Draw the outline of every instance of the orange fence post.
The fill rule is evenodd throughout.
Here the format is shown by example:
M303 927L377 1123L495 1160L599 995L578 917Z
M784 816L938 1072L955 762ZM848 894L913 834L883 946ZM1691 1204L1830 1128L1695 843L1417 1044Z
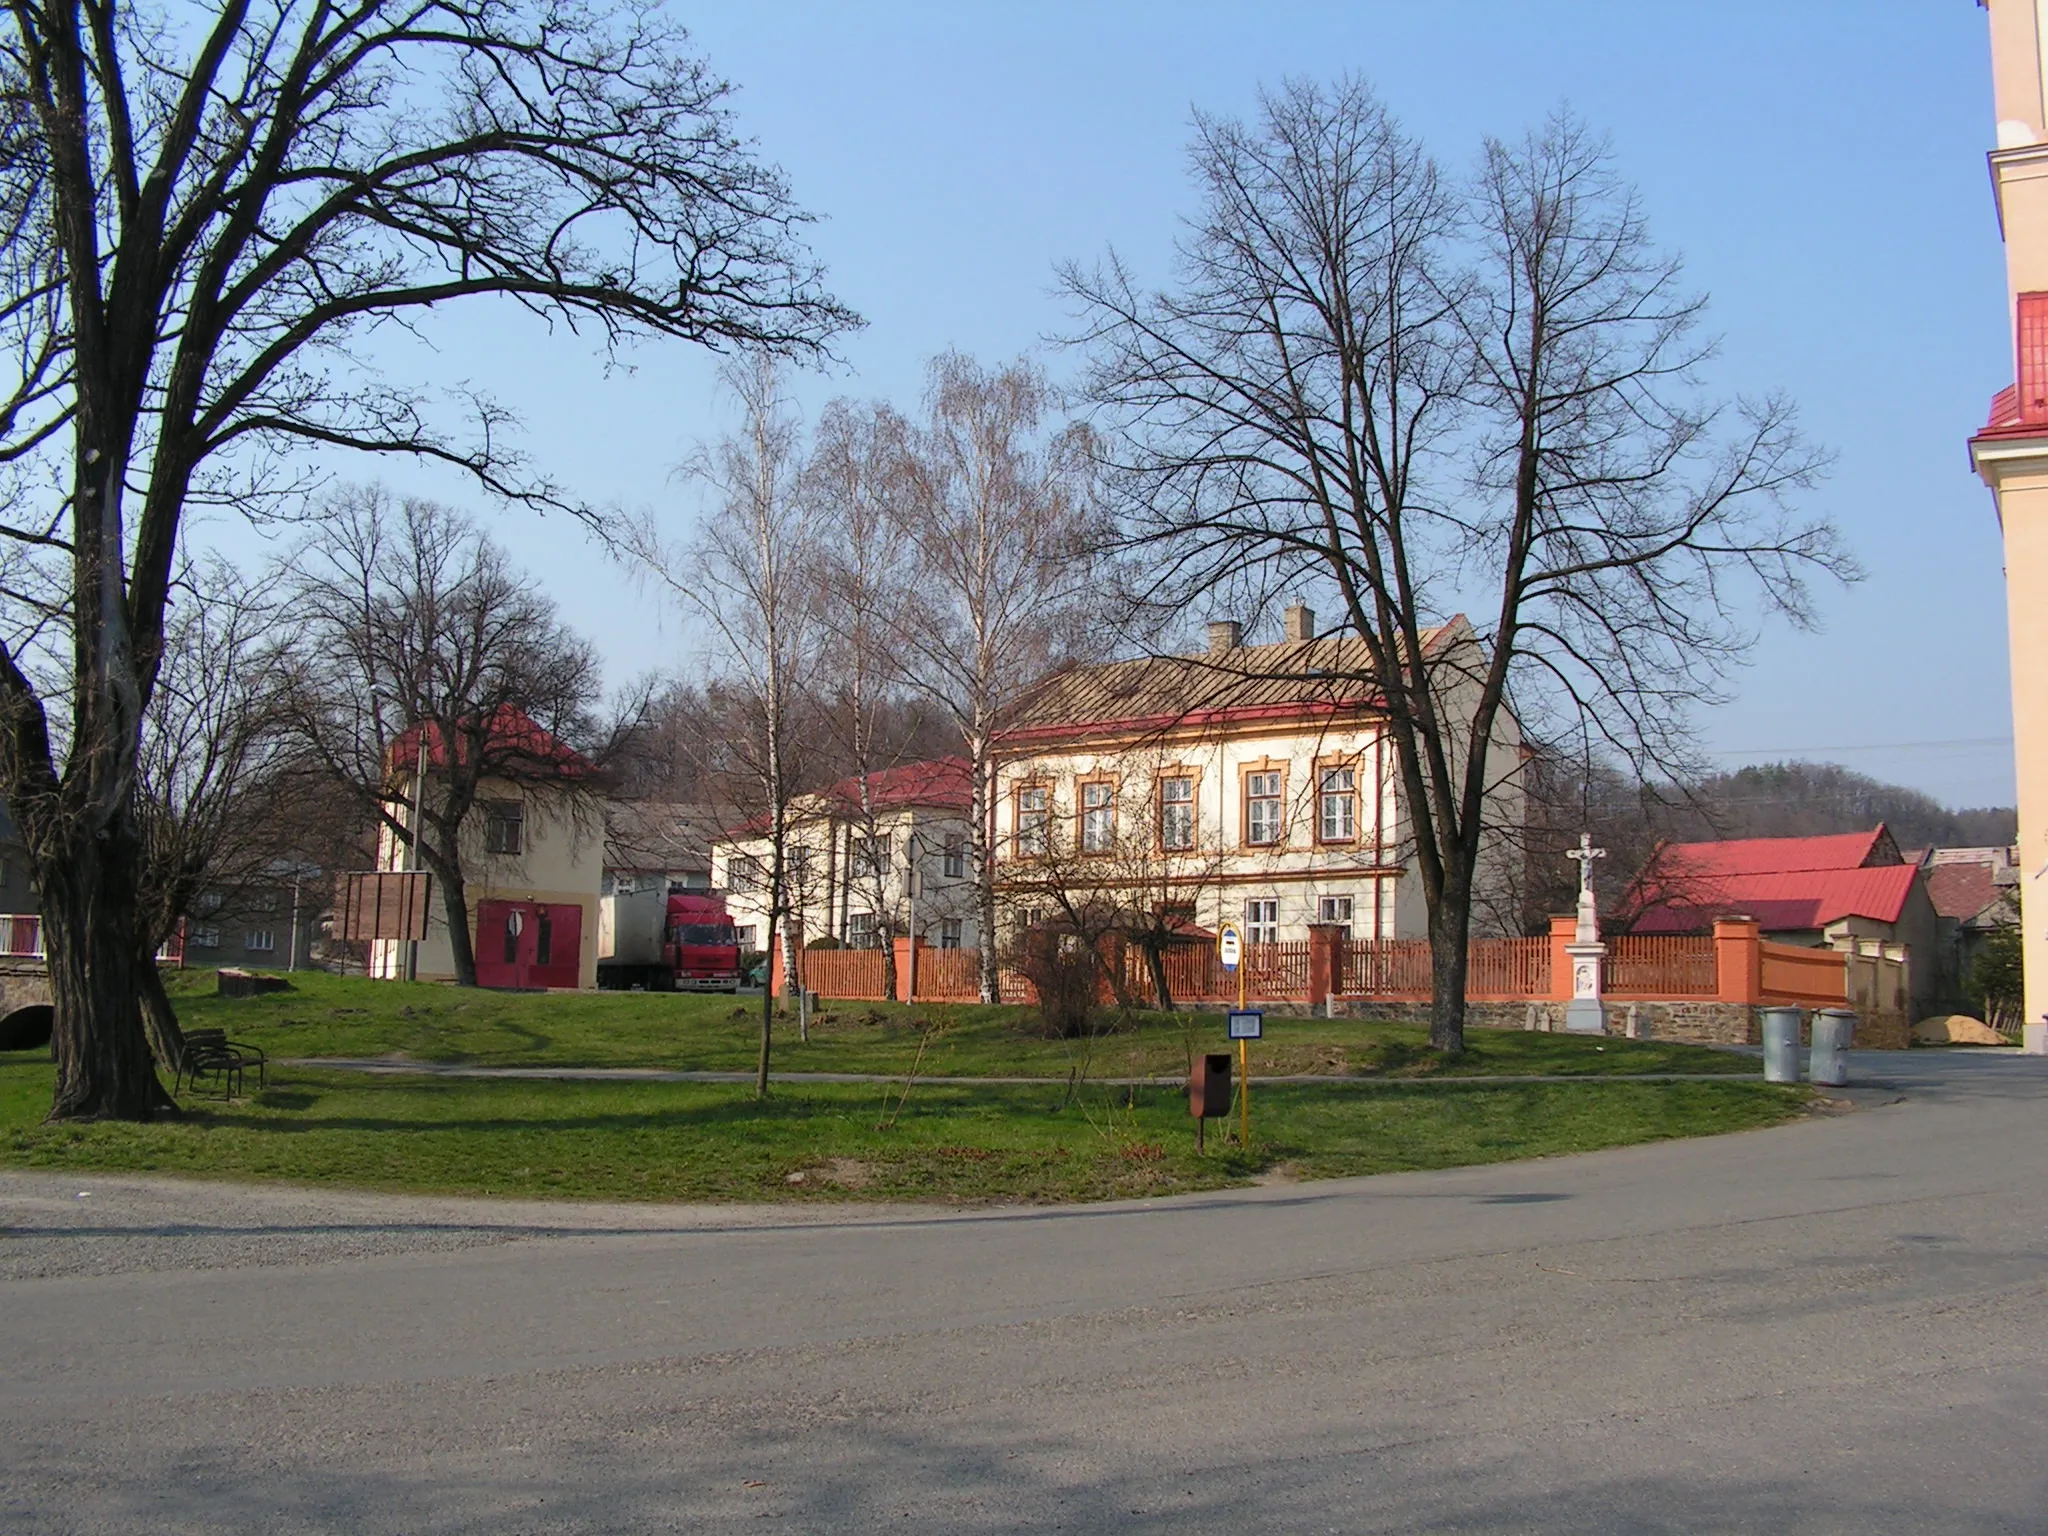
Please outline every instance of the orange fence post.
M1577 921L1574 914L1552 915L1550 922L1550 961L1549 996L1551 1000L1570 1001L1573 993L1573 965L1566 947L1576 941Z
M1760 926L1756 920L1744 917L1716 919L1714 927L1716 962L1716 996L1719 1001L1753 1004L1761 1002L1761 947Z
M1343 961L1342 946L1347 930L1340 925L1315 923L1308 926L1308 1001L1311 1005L1323 1002L1343 989Z
M921 941L912 936L896 936L892 940L898 1001L907 1002L915 1000L917 991L917 954Z

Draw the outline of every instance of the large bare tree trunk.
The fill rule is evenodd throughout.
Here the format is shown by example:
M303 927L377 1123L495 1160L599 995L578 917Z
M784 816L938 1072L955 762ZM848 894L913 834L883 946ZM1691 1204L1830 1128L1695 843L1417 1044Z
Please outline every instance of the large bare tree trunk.
M52 1053L56 1061L57 1083L50 1118L148 1119L167 1099L155 1071L136 993L135 964L139 849L129 820L118 817L102 837L80 835L57 857L44 860L41 871L43 917L53 1009Z
M1469 880L1460 878L1452 871L1429 915L1432 970L1430 1046L1440 1052L1455 1053L1463 1051L1469 954L1468 944L1471 909L1471 886Z
M184 1036L154 956L146 954L137 960L134 975L145 1031L159 1069L177 1072L184 1048Z
M439 877L444 903L444 919L447 925L456 985L466 987L478 986L475 942L468 911L465 881L459 868L451 868L443 861L435 861L438 865L433 872Z

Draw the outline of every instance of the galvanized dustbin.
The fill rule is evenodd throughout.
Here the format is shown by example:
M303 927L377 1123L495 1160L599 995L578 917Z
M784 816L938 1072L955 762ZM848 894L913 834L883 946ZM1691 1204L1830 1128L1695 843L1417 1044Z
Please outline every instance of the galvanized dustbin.
M1851 1010L1830 1008L1817 1011L1812 1024L1808 1076L1812 1083L1838 1086L1846 1083L1846 1052L1851 1047L1856 1016Z
M1765 1081L1790 1083L1799 1081L1798 1051L1800 1042L1802 1010L1794 1006L1765 1007L1761 1012Z

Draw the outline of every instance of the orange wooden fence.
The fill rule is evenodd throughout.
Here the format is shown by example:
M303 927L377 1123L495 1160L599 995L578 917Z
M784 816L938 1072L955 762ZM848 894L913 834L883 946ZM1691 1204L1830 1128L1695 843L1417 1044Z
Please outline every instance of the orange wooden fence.
M1622 936L1608 940L1605 995L1612 1000L1712 1000L1740 1003L1840 1004L1849 996L1848 957L1832 950L1763 942L1752 920L1718 922L1712 935ZM1427 940L1346 940L1334 930L1315 929L1311 941L1245 945L1244 978L1247 998L1267 1002L1320 1002L1319 984L1350 1000L1423 1001L1431 996L1431 948ZM1555 1001L1565 994L1564 946L1571 936L1567 919L1549 937L1474 940L1469 950L1467 999L1476 1002ZM827 998L884 999L884 962L880 950L807 950L802 957L803 984ZM1210 942L1190 942L1172 946L1162 954L1170 992L1176 1005L1231 1003L1238 997L1238 977L1223 969ZM918 947L915 998L928 1001L973 1001L979 997L979 952ZM1121 958L1124 983L1133 997L1148 1001L1156 992L1147 956L1137 946L1125 946ZM1030 984L1014 972L1003 972L999 986L1005 1001L1029 1001ZM898 986L910 979L909 941L897 940Z
M1766 1001L1812 1006L1843 1006L1847 999L1846 957L1836 951L1762 941L1760 945L1760 990Z
M1623 935L1608 940L1605 980L1607 995L1628 999L1712 998L1717 994L1718 982L1715 940L1711 935Z

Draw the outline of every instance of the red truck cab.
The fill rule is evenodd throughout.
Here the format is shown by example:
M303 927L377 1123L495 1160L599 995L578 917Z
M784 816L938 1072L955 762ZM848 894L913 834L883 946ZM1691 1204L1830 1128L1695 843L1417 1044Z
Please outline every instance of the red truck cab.
M740 955L735 928L721 895L702 893L672 893L667 899L664 929L663 962L678 990L738 990L740 982Z

